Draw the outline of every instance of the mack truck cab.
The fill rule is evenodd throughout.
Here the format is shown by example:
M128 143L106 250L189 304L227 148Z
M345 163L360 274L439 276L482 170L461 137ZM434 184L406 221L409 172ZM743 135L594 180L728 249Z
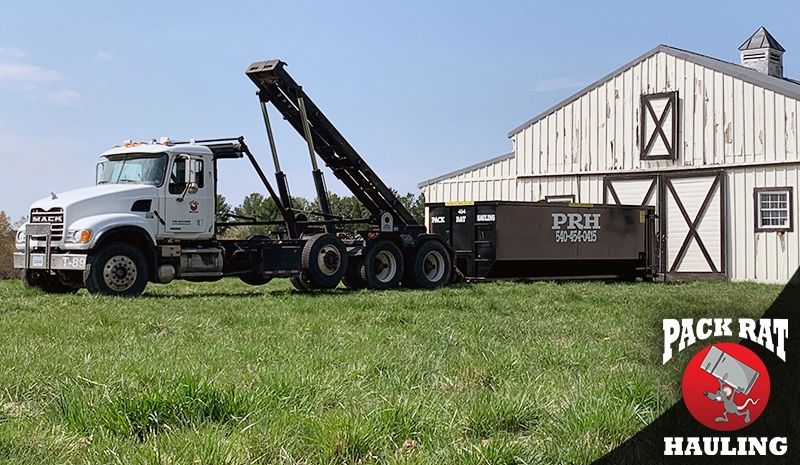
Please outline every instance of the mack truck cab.
M148 269L158 253L157 246L210 240L215 234L215 193L214 156L209 147L191 142L178 144L163 138L157 142L145 143L128 141L103 153L97 167L96 182L94 186L54 194L31 205L28 222L19 228L16 238L18 252L14 254L14 267L21 269L23 284L52 292L73 292L84 286L91 292L109 294L141 292L152 274ZM187 257L183 273L221 271L221 267L212 266L219 251L208 250L196 257ZM175 276L169 269L162 269L162 281Z

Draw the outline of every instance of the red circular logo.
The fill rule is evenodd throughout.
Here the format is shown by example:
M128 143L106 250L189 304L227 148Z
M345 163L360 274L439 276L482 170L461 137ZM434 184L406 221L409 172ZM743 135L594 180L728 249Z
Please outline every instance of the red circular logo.
M197 201L192 200L189 204L191 211L195 211L198 209L199 205Z
M691 415L699 422L709 428L720 431L734 431L745 427L754 422L763 412L768 402L770 393L770 378L764 363L755 353L740 344L732 343L717 343L700 350L691 360L685 369L682 381L682 393L684 402Z

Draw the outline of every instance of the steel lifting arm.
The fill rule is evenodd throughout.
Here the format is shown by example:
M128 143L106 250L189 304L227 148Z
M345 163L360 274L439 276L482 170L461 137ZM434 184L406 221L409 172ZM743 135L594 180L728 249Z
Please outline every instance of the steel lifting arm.
M393 216L394 225L414 229L422 227L389 187L382 181L293 79L284 71L285 63L277 59L253 63L245 72L258 88L261 101L270 101L300 135L305 137L305 133L299 101L304 103L311 136L310 144L316 152L333 173L354 195L372 215L376 216L383 212L388 212Z
M203 140L195 140L194 143L206 146L211 150L215 160L229 158L240 158L245 154L264 185L275 204L291 237L294 237L293 232L297 230L296 219L290 207L286 205L275 191L255 158L244 141L243 137L236 138L211 139ZM266 224L264 221L258 224Z

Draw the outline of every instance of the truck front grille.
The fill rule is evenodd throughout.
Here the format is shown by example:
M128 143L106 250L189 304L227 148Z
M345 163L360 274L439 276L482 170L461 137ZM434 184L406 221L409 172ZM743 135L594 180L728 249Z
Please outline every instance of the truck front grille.
M51 241L59 241L63 239L64 229L64 216L63 209L57 207L47 210L36 208L32 209L30 213L30 218L29 222L33 224L49 224L51 229ZM31 239L40 240L38 239L44 240L44 237L34 236Z

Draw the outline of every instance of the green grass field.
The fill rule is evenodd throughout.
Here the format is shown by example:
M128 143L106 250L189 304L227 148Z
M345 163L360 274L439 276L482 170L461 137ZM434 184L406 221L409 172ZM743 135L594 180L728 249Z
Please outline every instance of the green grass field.
M759 316L781 290L776 286L722 283L661 284L547 283L497 283L426 291L295 293L284 280L257 289L229 279L216 283L176 283L166 286L149 285L145 295L136 299L98 298L82 292L72 296L50 296L22 289L17 281L0 281L0 461L11 463L331 463L588 463L631 436L678 399L681 372L691 350L661 367L662 317Z

